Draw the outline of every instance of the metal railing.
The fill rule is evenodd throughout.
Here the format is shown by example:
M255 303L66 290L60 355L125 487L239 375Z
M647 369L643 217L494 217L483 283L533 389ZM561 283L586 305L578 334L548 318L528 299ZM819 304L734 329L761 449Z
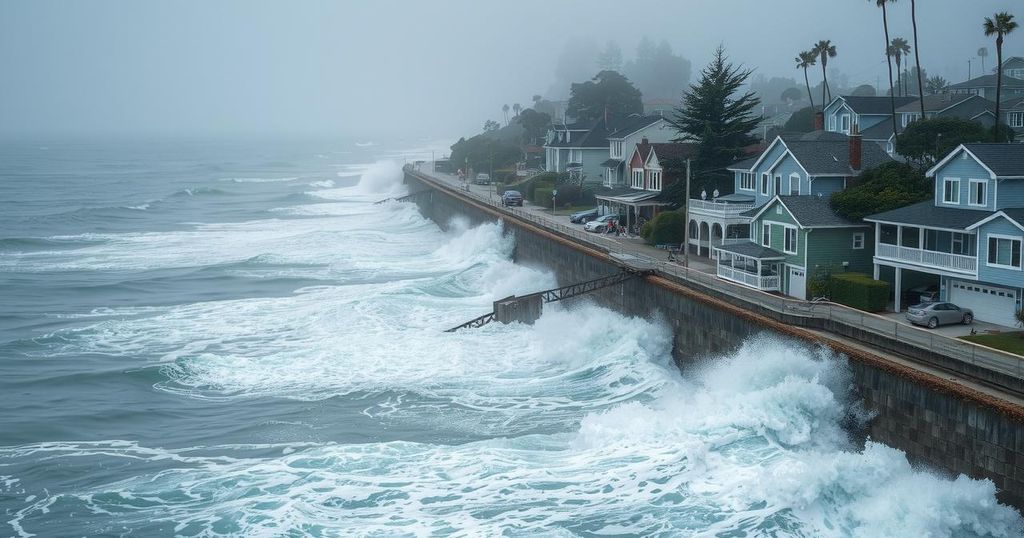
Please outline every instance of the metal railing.
M778 275L760 275L733 268L720 263L717 268L717 276L764 291L778 291L780 288L780 279Z
M690 199L688 205L691 210L702 210L725 214L739 214L754 208L753 202L747 203L730 203L714 201L710 201L697 199Z
M825 301L813 302L763 291L721 278L717 274L683 266L678 262L669 261L667 256L655 259L649 252L615 240L604 235L586 232L580 228L567 226L554 220L548 215L539 214L522 207L502 207L500 201L467 189L453 177L446 179L417 171L415 175L443 189L475 200L507 215L531 223L605 253L627 254L649 263L658 274L708 289L733 303L797 318L825 320L829 322L868 332L926 352L936 353L968 364L1019 379L1024 379L1024 357L906 324L884 316Z
M920 265L972 273L977 273L977 257L940 252L876 242L875 256L879 258L914 263Z

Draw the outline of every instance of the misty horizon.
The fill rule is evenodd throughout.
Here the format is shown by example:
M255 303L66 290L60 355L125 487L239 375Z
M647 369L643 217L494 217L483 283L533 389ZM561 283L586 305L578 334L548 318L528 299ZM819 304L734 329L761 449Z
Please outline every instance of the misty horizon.
M627 11L610 2L573 3L519 2L514 9L463 1L429 5L397 2L378 4L239 2L182 2L170 7L158 3L114 0L89 3L9 2L0 7L0 63L6 76L0 86L0 136L7 138L60 135L288 136L328 135L362 139L395 135L453 139L478 133L486 120L502 121L503 104L529 106L535 93L547 99L567 99L570 82L582 82L600 71L584 59L616 41L625 63L632 59L641 38L665 42L691 65L691 84L721 43L732 61L753 70L755 76L792 78L802 89L802 73L793 66L793 57L819 39L830 39L839 51L828 67L852 87L865 83L887 91L881 12L871 2L832 3L822 15L845 23L818 30L798 14L824 10L813 0L671 4L643 1ZM967 3L943 0L917 6L922 68L951 82L967 80L969 59L973 77L982 73L977 48L988 47L987 73L995 67L993 40L982 35L981 20L997 11L1013 10L1013 1L989 0ZM894 4L889 10L891 37L911 37L909 4ZM1008 36L1004 56L1024 55L1024 36ZM810 72L812 86L821 81L817 66Z

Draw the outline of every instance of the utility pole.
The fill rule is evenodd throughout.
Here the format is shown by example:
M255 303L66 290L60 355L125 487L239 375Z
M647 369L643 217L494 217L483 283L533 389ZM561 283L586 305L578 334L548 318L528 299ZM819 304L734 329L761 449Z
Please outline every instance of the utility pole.
M684 237L684 265L688 270L689 264L690 232L689 221L689 207L691 174L691 159L687 157L686 164L686 179L685 192L684 215L685 230Z
M971 80L972 69L971 68L972 63L972 59L969 58L968 61L968 76L967 81Z

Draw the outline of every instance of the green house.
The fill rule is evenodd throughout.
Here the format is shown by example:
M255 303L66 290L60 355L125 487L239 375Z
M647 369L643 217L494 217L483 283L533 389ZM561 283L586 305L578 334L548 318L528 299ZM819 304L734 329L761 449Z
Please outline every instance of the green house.
M869 272L872 267L872 230L869 225L853 222L833 213L828 198L820 196L776 196L766 204L747 213L751 218L750 239L717 247L717 274L721 278L763 291L776 292L807 300L807 278L817 271L836 271Z

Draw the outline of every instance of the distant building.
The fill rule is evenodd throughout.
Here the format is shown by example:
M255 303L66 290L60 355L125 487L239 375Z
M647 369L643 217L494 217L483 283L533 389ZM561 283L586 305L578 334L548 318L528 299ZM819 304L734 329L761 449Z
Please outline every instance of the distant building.
M664 117L657 115L632 115L617 124L616 130L608 135L608 151L607 158L601 163L605 167L604 178L604 186L610 188L618 188L623 186L627 180L626 163L639 143L644 139L653 143L666 143L679 135Z
M993 101L996 99L997 74L988 74L963 82L949 86L949 92L957 94L964 94L977 95ZM1004 75L1002 81L1002 99L1019 96L1024 96L1024 78L1018 78L1006 75L1006 71L1004 67ZM1016 67L1008 70L1016 72Z
M697 145L693 143L654 143L645 138L634 146L625 164L628 175L628 186L598 191L596 197L601 204L625 216L627 226L653 218L663 208L672 203L663 195L665 189L681 179L670 170L668 163L673 162L678 163L687 159L696 157Z

